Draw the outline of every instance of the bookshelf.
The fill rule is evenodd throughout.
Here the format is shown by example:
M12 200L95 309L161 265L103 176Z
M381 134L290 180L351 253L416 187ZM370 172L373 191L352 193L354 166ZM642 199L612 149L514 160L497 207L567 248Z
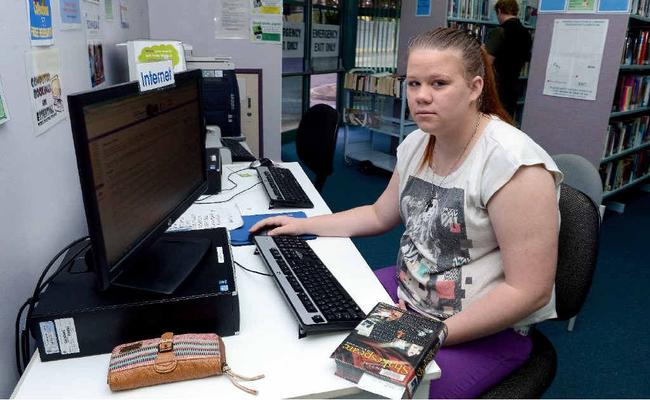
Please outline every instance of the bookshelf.
M471 31L484 44L491 29L497 28L499 24L494 8L495 0L448 0L447 7L447 26ZM523 25L531 31L534 40L534 33L537 14L537 1L527 0L520 0L520 7L519 18ZM522 69L519 79L521 83L519 99L517 103L517 108L512 118L518 126L521 126L523 111L525 100L529 66L528 62Z
M600 172L603 183L603 199L607 200L647 180L650 176L650 19L644 16L649 12L644 9L645 2L634 1L632 5L632 13L629 17L612 106L605 137L605 143L600 164ZM624 211L624 204L612 202L610 208L620 212Z
M376 167L389 171L393 171L396 161L394 153L394 145L401 143L407 134L416 129L415 122L407 118L408 113L403 79L393 74L385 73L376 73L367 70L361 71L352 70L345 75L344 86L344 107L343 116L344 138L344 157L346 162L358 161L363 162L369 162Z

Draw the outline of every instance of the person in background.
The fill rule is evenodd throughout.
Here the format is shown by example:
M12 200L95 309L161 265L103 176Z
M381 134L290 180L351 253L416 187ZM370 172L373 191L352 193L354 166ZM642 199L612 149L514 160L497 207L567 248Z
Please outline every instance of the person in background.
M512 116L515 112L521 84L519 78L523 65L530 60L532 41L529 30L522 25L518 17L519 7L517 0L498 0L494 7L500 26L489 33L485 45L490 60L493 64L495 72L499 97L506 111Z
M269 235L369 236L386 232L403 222L406 228L401 238L396 266L374 271L396 304L427 316L443 320L448 328L448 337L435 359L443 372L442 378L431 382L429 398L472 398L481 394L525 362L533 345L526 333L527 326L556 316L553 290L556 266L559 228L558 198L562 175L550 156L524 133L512 125L497 96L493 73L480 42L465 32L451 28L440 28L415 36L409 44L406 80L408 105L419 129L409 134L398 147L396 167L386 189L374 204L328 215L297 219L281 216L266 218L252 227L251 232L271 228Z

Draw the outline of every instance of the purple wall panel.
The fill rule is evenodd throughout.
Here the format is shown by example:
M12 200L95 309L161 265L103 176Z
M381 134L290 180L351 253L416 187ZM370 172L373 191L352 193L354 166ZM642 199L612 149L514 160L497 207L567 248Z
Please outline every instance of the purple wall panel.
M411 37L419 33L439 27L446 27L446 8L447 2L439 0L431 0L431 15L427 17L415 17L417 0L406 0L401 3L399 42L398 50L397 75L405 75L407 62L406 55L408 43Z
M620 66L620 62L628 21L628 14L540 14L537 20L533 50L522 123L522 129L550 154L572 153L581 155L598 167L600 162ZM559 18L566 19L609 19L609 24L602 62L596 100L592 101L565 98L543 95L543 90L547 64L553 31L554 20Z

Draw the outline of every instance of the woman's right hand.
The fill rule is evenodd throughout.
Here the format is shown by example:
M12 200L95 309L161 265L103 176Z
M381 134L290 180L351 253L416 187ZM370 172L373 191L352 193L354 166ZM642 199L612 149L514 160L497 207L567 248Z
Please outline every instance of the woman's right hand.
M305 224L306 220L305 218L296 218L285 216L277 216L275 217L270 217L259 221L250 228L249 232L254 234L255 232L266 230L268 235L274 236L275 235L294 235L296 236L306 234Z

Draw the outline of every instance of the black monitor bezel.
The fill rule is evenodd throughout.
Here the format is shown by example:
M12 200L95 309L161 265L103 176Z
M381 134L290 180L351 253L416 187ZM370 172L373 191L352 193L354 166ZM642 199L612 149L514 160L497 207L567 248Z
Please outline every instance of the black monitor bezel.
M184 200L151 229L135 241L134 245L112 267L108 263L106 255L99 211L90 157L90 152L83 109L87 106L107 101L112 99L136 94L140 94L138 82L134 81L117 85L102 89L73 94L68 96L68 105L82 195L90 239L92 244L92 256L93 268L97 276L97 283L101 290L108 289L124 270L129 267L129 261L135 258L162 236L172 223L190 207L207 190L206 151L205 147L206 131L206 124L203 111L202 78L200 70L175 73L175 86L194 80L197 87L199 106L201 133L200 143L201 151L202 178L200 184L196 186ZM156 91L170 90L169 86ZM150 94L151 91L142 93L142 95Z

